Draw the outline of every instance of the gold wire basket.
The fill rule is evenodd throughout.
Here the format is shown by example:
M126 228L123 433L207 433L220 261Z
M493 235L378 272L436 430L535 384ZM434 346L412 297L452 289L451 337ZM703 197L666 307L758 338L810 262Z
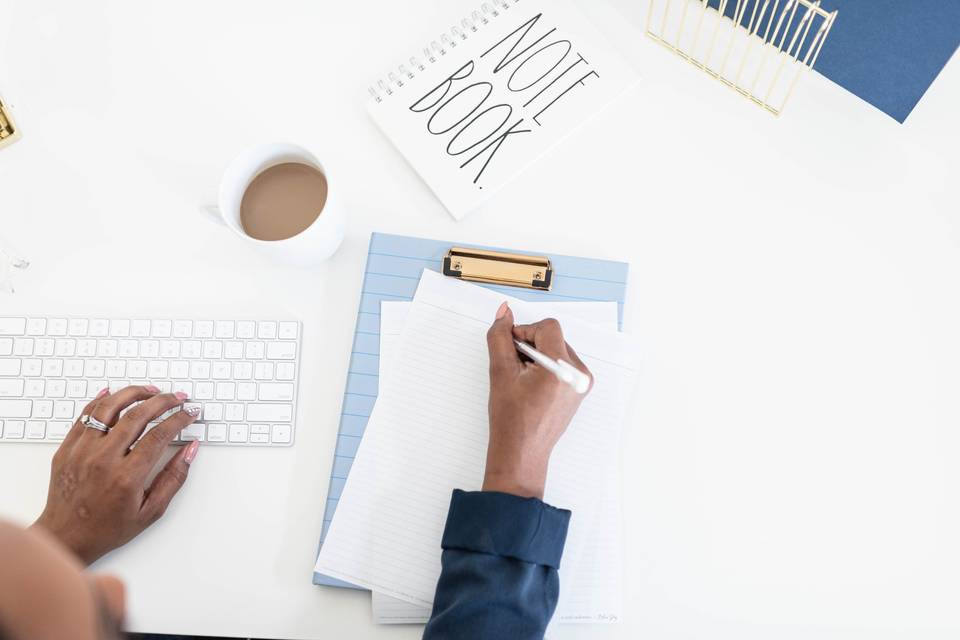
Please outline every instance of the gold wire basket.
M776 116L782 112L801 74L812 69L838 13L823 10L820 0L648 0L647 35Z

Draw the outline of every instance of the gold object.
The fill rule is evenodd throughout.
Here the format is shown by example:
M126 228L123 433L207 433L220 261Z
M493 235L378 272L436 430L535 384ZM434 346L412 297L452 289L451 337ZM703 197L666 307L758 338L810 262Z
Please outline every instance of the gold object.
M19 129L14 122L12 116L6 106L0 100L0 149L8 145L19 139L20 135Z
M443 259L442 271L444 275L458 278L469 281L520 287L543 290L549 290L552 284L553 270L550 259L546 257L464 248L452 247Z
M676 0L650 0L647 19L647 35L710 75L775 115L782 112L802 72L812 69L838 13L822 10L820 0Z

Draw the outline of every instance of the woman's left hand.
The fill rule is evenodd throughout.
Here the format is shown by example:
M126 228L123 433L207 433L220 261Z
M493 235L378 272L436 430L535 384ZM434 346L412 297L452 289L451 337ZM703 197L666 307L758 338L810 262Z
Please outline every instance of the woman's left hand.
M48 530L88 565L110 551L121 546L139 534L162 516L171 500L185 482L190 464L196 455L199 442L193 441L175 454L150 485L146 487L146 478L174 436L198 417L194 411L178 411L144 434L146 426L166 412L183 404L187 397L184 393L162 394L154 386L129 386L110 395L105 389L84 409L83 414L91 416L110 429L105 432L88 426L78 418L54 455L46 508L34 525Z

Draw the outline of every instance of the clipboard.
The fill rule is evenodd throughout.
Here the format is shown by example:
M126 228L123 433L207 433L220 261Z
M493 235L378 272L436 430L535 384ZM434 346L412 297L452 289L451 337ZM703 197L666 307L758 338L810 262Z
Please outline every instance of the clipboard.
M345 390L319 545L323 544L378 393L380 326L380 302L384 300L412 300L424 268L469 281L529 301L614 301L618 303L618 325L622 330L624 306L629 265L622 262L473 245L396 235L372 233L361 292L357 320ZM314 572L313 584L351 588L360 587Z

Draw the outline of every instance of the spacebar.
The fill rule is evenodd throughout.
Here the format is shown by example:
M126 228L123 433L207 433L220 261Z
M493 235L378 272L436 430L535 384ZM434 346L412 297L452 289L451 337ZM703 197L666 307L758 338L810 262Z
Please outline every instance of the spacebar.
M31 417L32 401L28 400L6 400L0 399L0 418L26 418Z
M292 404L249 404L246 408L246 419L250 422L292 422Z

